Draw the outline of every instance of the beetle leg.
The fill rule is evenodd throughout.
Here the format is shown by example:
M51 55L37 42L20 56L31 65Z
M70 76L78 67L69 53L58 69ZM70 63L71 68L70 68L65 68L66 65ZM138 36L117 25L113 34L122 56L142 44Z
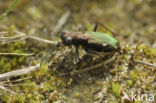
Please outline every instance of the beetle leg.
M99 54L99 52L93 50L87 49L85 47L85 51L89 54Z
M52 54L50 53L52 50L56 50L57 51L59 47L59 45L60 47L62 43L60 42L58 42L56 46L57 47L52 48L54 47L52 47L48 50L46 55L44 55L41 59L40 66L40 68L47 55L48 54ZM50 57L47 61L48 62L53 58L56 53L55 51L55 54Z
M101 64L101 63L98 64L93 66L84 68L85 69L74 71L67 74L74 75L75 75L79 73L88 72L86 71L95 70L93 69L98 68L104 65L108 64L112 62L116 59L116 56L114 56L110 58ZM65 75L66 75L66 74L65 73Z
M63 43L59 42L58 43L54 49L53 50L57 51L61 45ZM48 62L55 56L56 52L48 59ZM50 53L52 51L47 52Z
M105 64L102 60L102 65L105 69L106 68ZM102 56L98 51L97 54L98 55L100 56L98 57L102 57Z
M79 51L78 50L79 46L76 46L76 62L78 63L80 59L79 56Z
M92 54L96 54L100 57L103 57L105 55L111 55L115 52L106 53L102 53L102 54L99 52L87 49L86 48L86 52ZM102 65L105 69L106 68L105 64L105 60L104 62L103 60Z
M86 49L87 53L95 54L99 55L100 58L102 56L99 52L87 49L87 51ZM103 67L105 67L104 62L102 62Z
M82 33L82 25L80 25L78 31L81 31Z
M76 64L76 65L73 66L72 69L75 70L77 66L81 65L82 62L87 60L89 57L91 60L92 57L88 55L85 55L80 59L79 60Z
M96 23L93 30L95 33L97 29L99 23Z

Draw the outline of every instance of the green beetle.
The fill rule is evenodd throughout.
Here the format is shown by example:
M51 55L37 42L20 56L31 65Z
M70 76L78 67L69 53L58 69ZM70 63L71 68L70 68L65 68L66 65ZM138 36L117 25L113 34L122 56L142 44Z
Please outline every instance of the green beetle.
M69 32L65 30L61 33L61 37L60 35L62 42L60 43L66 45L64 46L69 46L74 45L76 47L76 51L79 58L78 49L80 45L81 45L86 52L89 53L98 54L102 52L115 52L119 50L120 46L120 44L118 40L114 38L110 35L106 33L98 32L96 32L97 28L99 24L100 23L97 23L94 28L94 32L92 32L88 31L83 33L79 32L75 33ZM112 34L114 34L113 32L108 29L108 28L101 24L104 27Z
M62 45L69 46L74 45L76 49L76 54L77 55L76 58L78 63L79 59L79 54L78 49L80 45L81 45L84 50L88 53L92 54L96 54L100 55L104 53L105 54L109 54L113 55L116 52L120 51L120 44L118 40L114 38L110 35L107 33L100 32L96 32L98 28L98 25L102 25L102 27L103 27L112 34L117 35L114 33L105 26L101 24L97 23L94 28L93 32L89 31L85 32L70 32L66 30L62 31L60 36L59 34L59 38L60 37L62 41L57 44L56 49L61 45L64 44ZM41 66L43 59L46 57L43 57L40 64ZM47 60L50 61L50 59L52 59L54 55L50 57L51 58ZM55 50L52 48L49 50L49 54L51 50Z

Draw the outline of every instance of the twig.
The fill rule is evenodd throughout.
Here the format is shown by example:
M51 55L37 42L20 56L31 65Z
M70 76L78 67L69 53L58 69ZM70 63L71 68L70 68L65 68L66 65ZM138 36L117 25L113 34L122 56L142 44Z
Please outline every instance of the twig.
M0 85L6 83L11 83L18 82L32 78L30 75L29 77L27 77L15 80L11 81L6 81L0 82Z
M34 55L34 53L26 54L28 53L0 53L0 55L7 55L20 56L29 56Z
M100 98L98 102L97 100L97 103L103 103L103 102L105 98L105 97L104 93L102 93Z
M2 31L1 33L0 31L0 35L4 35L8 34L8 31Z
M6 37L0 37L0 39L13 39L18 38L24 36L22 35L14 35L16 36ZM7 31L6 34L8 33ZM0 34L1 36L1 32Z
M13 94L17 94L16 93L8 89L3 86L0 85L0 89L4 90L4 92L8 91ZM2 95L2 94L1 93L1 95Z
M58 43L56 41L52 41L45 39L41 38L31 35L28 37L42 42L43 42L56 45ZM15 32L21 35L26 35L24 36L28 35L22 32L17 31Z
M30 38L43 42L56 45L57 43L58 42L48 40L46 39L41 38L31 35L30 35L29 39ZM28 35L22 32L17 31L17 33L21 34L22 35Z
M43 42L56 45L57 43L58 42L48 40L34 36L30 36L30 38Z
M57 33L59 32L62 27L66 22L68 19L68 18L70 15L71 14L70 11L68 11L64 13L61 17L56 25L53 29L54 32Z
M141 64L149 66L154 67L156 68L156 65L149 63L139 60L138 59L137 61L133 55L133 59L135 63Z
M22 75L27 74L38 69L40 66L40 64L35 65L37 66L32 66L21 69L12 71L6 73L0 74L0 80L9 79L9 78L18 76Z
M4 94L6 91L7 90L2 90L4 91L0 93L0 96ZM0 88L1 88L1 87L0 86Z
M21 83L17 84L2 84L0 85L8 87L17 86L26 85L30 85L30 83Z
M56 41L52 41L41 38L34 36L31 35L33 34L29 35L28 35L22 32L16 31L15 30L16 35L17 33L18 35L10 37L0 37L0 39L4 40L2 39L6 40L4 39L10 39L10 40L5 42L1 42L0 44L4 44L12 42L20 41L25 39L30 38L43 42L55 45L58 43ZM4 32L0 32L0 35L4 34L4 35L9 33L5 31ZM21 36L25 36L23 38L17 39L16 38L23 37ZM14 40L15 38L16 40Z
M30 37L32 35L27 35L29 36L26 36L23 38L15 40L3 42L1 43L0 44L4 44L8 43L15 42L19 41L24 40Z

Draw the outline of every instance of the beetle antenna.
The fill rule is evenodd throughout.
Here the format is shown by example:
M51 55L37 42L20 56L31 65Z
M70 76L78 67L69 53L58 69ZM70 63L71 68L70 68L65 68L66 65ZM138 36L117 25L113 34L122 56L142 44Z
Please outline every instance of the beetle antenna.
M48 54L53 50L57 49L55 50L59 49L57 48L62 44L58 42L58 43L55 48L51 48L48 50ZM46 56L47 55L44 55L41 60L40 64L40 68L42 64ZM53 58L56 53L55 54L51 56L48 60L49 61ZM47 54L47 53L46 52L46 54Z
M41 59L40 66L40 68L46 56L45 54ZM51 47L48 51L48 54L54 49L52 48ZM46 54L47 54L47 53L46 52Z
M94 28L93 31L96 32L97 28L99 23L96 23Z
M95 28L94 27L95 32L98 26L98 24L102 25L103 27L114 35L118 35L112 31L106 26L103 24L97 22Z
M82 26L83 25L79 25L79 27L78 31L82 32L83 31Z
M57 35L56 33L57 37L61 37L62 35L62 33L60 31Z

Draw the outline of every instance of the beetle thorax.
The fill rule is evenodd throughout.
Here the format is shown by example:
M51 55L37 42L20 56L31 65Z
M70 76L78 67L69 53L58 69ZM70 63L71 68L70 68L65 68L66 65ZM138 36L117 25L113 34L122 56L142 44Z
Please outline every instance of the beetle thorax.
M74 32L76 33L72 32L70 32L65 30L62 32L61 39L63 44L67 46L73 45L77 46L80 45L84 45L89 44L87 42L88 38L89 37L85 34L80 33L82 32Z

